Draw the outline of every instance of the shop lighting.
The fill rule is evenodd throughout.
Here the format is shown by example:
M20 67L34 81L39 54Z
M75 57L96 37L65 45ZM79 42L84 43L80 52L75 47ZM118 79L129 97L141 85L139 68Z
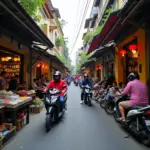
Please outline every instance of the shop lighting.
M120 53L123 58L126 54L127 53L126 50L121 50Z
M40 67L40 64L37 64L37 67Z
M137 52L137 45L133 44L129 46L129 50L132 51L133 54L136 54Z

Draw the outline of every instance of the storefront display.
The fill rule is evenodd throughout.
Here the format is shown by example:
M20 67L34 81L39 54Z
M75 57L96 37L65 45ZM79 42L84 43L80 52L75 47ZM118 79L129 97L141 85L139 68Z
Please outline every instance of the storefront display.
M19 75L20 77L21 73L21 56L18 54L12 53L14 52L5 51L0 49L0 72L5 71L8 73L8 77L10 78L16 75Z

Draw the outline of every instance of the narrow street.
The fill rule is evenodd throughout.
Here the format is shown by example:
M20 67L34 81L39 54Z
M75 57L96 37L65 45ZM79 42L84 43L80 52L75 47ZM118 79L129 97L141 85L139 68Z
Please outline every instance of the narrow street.
M73 83L69 89L68 97L69 95L68 102L68 109L64 118L61 122L54 127L52 129L49 133L46 133L44 128L45 118L45 113L44 111L40 114L30 116L32 117L30 124L22 129L17 135L3 150L16 150L20 149L29 150L46 150L50 149L55 150L147 150L147 148L138 143L131 137L127 139L124 138L127 134L120 128L118 124L114 121L113 117L107 115L104 110L99 107L99 105L94 102L92 108L80 104L80 91L79 87L75 87L74 87Z

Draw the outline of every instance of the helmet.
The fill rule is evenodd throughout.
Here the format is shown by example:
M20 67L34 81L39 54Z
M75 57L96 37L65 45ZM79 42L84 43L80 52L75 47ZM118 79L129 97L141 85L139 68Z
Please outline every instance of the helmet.
M136 79L139 79L139 75L136 73L130 73L127 78L129 81L132 81Z
M88 77L88 74L84 74L84 77Z
M60 71L55 71L55 73L53 75L54 81L59 82L61 78L61 74Z
M84 79L88 79L88 74L84 74Z

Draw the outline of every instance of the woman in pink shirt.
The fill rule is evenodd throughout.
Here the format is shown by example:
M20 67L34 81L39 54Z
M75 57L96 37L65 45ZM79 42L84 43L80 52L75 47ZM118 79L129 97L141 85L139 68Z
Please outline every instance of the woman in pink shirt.
M147 88L145 84L143 82L139 81L139 75L134 73L131 73L128 77L129 82L124 90L121 94L122 95L128 95L130 96L130 100L128 101L124 101L119 103L119 109L122 116L121 120L124 121L125 121L125 112L124 114L125 109L135 106L147 106L148 104L148 99Z

